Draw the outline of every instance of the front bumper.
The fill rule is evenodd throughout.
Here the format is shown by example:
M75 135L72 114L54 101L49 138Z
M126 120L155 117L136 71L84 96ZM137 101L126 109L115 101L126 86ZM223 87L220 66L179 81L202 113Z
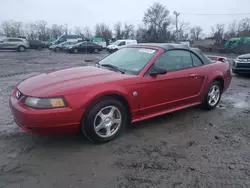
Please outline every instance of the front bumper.
M249 74L250 74L250 68L246 68L240 67L242 68L232 67L232 72L235 73Z
M118 50L119 49L108 49L107 47L107 51L110 53L112 53Z
M57 135L72 134L76 133L80 131L80 122L83 115L84 110L80 109L74 110L70 108L46 109L35 109L27 107L22 101L22 99L19 100L12 94L9 101L10 108L12 112L15 121L20 128L26 132L37 135L47 135L45 136L53 135Z

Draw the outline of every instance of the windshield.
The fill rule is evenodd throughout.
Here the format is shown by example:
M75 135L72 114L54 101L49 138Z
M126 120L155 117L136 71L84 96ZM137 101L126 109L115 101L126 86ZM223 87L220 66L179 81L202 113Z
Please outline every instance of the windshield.
M74 45L78 46L84 43L86 43L86 41L82 42L78 42L75 44L71 44Z
M118 45L123 41L118 41L120 40L116 41L113 43L111 44L114 45Z
M140 48L123 48L112 54L108 56L99 62L100 66L101 65L109 64L115 66L120 69L126 72L133 74L138 75L140 72L154 56L155 55L157 51L152 49Z

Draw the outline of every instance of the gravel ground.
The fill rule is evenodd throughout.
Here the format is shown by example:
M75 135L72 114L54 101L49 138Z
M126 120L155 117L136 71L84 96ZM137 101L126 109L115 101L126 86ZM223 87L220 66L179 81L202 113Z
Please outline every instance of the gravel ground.
M180 188L233 187L250 187L250 151L249 146L250 134L250 77L234 76L229 90L223 95L221 103L215 110L207 112L202 110L197 107L176 112L136 124L130 128L118 139L109 143L100 145L94 145L79 136L55 137L41 137L29 135L19 130L13 120L8 105L8 97L12 89L19 81L32 75L40 73L46 70L77 66L83 66L87 64L84 60L96 60L106 55L104 54L95 55L91 54L75 54L55 53L47 51L29 51L24 53L10 52L0 52L0 158L0 187L15 188L19 187L30 188L49 188L53 187L68 188L80 188L84 187L95 188L147 188L151 187L162 188Z

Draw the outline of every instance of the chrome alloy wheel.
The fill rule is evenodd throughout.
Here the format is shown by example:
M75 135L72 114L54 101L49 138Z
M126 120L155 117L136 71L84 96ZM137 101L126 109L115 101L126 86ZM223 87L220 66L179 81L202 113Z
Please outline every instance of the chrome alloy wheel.
M103 138L107 138L113 136L118 131L121 126L122 122L122 118L120 110L117 107L113 106L108 106L103 108L96 114L94 121L94 129L97 135Z
M220 87L217 85L213 85L210 89L209 93L208 94L208 102L210 106L213 106L217 104L220 98L221 90L220 92Z

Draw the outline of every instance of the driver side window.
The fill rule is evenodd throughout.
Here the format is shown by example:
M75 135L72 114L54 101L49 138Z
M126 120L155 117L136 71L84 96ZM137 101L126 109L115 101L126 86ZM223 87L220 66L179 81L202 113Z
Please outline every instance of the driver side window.
M172 51L168 51L163 54L155 61L154 66L165 69L165 70L170 71L180 70L190 68L194 67L193 66L193 64L190 52L183 50L170 50Z
M123 46L127 43L124 41L122 42L117 46Z

